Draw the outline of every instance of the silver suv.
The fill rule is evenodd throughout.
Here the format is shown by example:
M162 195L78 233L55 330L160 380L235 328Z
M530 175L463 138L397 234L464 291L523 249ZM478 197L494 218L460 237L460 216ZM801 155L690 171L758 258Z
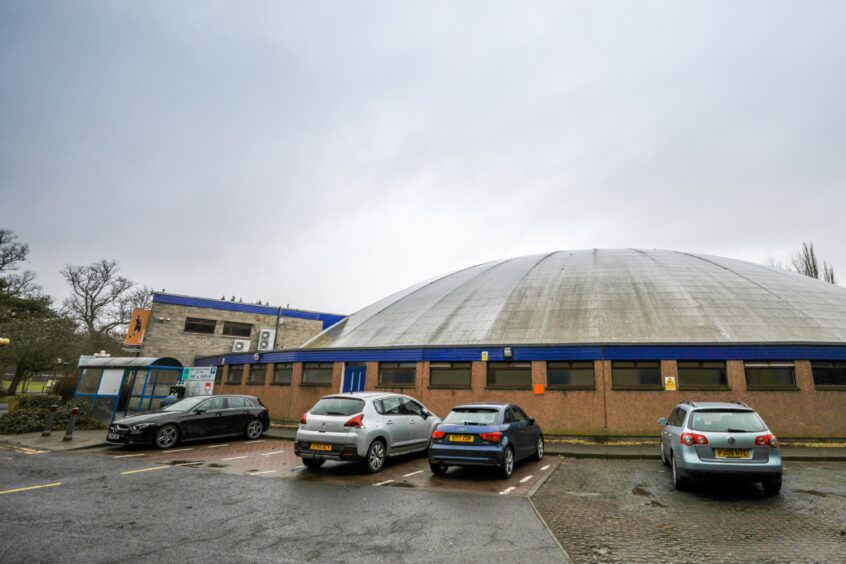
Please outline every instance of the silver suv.
M664 426L661 438L661 457L664 464L671 467L674 485L677 489L682 489L693 479L723 477L752 482L761 482L766 494L773 495L780 491L782 483L782 462L778 440L754 409L741 402L699 402L685 401L678 404L667 419L661 418L657 422Z
M370 392L359 392L324 396L301 418L295 441L295 454L301 458L305 466L312 469L320 468L326 460L361 461L369 472L374 473L382 469L386 457L426 450L429 446L433 430L442 421L416 400L401 394Z

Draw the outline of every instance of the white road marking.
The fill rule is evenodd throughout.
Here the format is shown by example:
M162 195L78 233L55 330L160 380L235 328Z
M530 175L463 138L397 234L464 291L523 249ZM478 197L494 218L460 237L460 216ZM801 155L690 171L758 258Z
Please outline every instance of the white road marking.
M293 470L302 469L300 468L305 468L305 466L304 465L301 465L297 466L291 469Z
M272 470L259 471L250 473L250 475L255 475L271 473L276 472L278 471L274 469Z
M259 455L263 456L267 456L284 453L286 451L272 451L274 452L262 453Z
M114 456L114 458L123 458L138 457L142 457L147 455L145 453L141 453L139 454L131 454Z
M58 486L62 484L57 482L58 483L51 483L40 485L19 488L2 491L0 491L0 495L19 492L27 491L45 488Z
M394 482L394 480L387 480L382 482L374 484L374 486L381 486L390 483Z
M267 441L265 439L261 439L259 440L247 441L243 443L246 444L254 444L263 442Z
M423 472L423 470L419 470L414 472L413 472L403 475L403 477L409 477Z
M185 448L172 450L168 450L167 453L171 453L188 451L193 450L193 447L189 447L191 448Z
M154 466L156 467L151 467L135 470L122 472L121 475L126 475L144 472L151 471L159 470L169 468L172 466Z
M247 455L243 455L245 456L240 456L232 457L221 459L223 461L229 461L233 460L244 459L248 457Z
M504 495L508 494L516 488L514 487L510 487L506 489L500 492L499 491L499 495Z
M567 491L566 494L571 495L578 497L587 497L600 496L600 493L590 492L585 492Z
M524 483L528 481L533 478L533 475L530 475L526 477L520 480L519 479L519 483Z
M550 465L547 465L545 466L540 469L542 471L546 471L549 467L550 469Z
M217 445L211 445L206 448L212 449L210 448L219 448L229 446L228 444L219 444Z

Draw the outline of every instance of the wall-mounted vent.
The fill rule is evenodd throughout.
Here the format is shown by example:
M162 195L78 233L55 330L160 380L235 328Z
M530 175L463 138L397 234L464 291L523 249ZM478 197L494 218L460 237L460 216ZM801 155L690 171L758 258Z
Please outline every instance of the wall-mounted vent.
M250 345L250 340L245 340L237 339L233 341L232 352L248 352Z
M257 350L262 351L269 351L273 349L275 339L276 331L271 329L260 329L259 334Z

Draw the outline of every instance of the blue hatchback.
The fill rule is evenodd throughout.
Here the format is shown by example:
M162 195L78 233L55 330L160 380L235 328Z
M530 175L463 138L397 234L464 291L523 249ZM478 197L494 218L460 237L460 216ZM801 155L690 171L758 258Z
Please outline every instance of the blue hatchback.
M519 407L513 404L501 403L478 403L456 406L433 432L429 454L429 461L432 472L437 475L444 475L450 466L484 466L498 468L502 478L511 477L516 461L531 457L538 461L543 457L544 441L540 426Z

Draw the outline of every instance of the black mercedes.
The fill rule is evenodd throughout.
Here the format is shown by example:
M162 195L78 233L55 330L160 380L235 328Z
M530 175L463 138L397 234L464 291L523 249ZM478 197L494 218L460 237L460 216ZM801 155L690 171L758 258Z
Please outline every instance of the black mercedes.
M231 435L243 435L250 439L258 439L269 427L269 417L268 410L257 397L238 395L219 395L215 396L198 396L182 399L156 412L129 417L114 422L109 426L107 441L111 443L151 445L161 449L167 449L182 441Z

